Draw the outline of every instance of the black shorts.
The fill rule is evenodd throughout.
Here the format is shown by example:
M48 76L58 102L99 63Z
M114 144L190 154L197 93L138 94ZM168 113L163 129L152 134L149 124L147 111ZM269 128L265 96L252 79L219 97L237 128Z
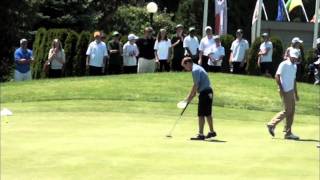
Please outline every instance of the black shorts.
M272 73L273 68L272 67L272 62L261 62L260 65L260 69L262 74L266 74L266 72L271 73Z
M211 116L212 114L212 107L213 97L213 93L212 89L208 89L203 91L201 91L199 96L198 111L198 116Z

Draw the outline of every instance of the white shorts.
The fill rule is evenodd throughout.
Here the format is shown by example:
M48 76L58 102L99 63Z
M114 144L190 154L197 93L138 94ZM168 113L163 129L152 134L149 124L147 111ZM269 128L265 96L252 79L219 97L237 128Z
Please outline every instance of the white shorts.
M32 80L31 71L29 70L28 72L24 73L18 72L20 71L15 70L15 72L14 77L15 81L23 81Z
M155 59L151 59L139 58L138 61L138 73L151 73L155 72Z

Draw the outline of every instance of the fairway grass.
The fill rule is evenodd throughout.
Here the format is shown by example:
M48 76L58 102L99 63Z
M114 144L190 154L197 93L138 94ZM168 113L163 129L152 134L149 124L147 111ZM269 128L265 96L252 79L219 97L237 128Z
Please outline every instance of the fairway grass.
M307 90L299 95L306 98L298 103L293 131L301 137L302 141L289 141L283 139L282 124L277 127L275 139L270 137L264 124L281 108L274 88L270 79L247 77L236 77L220 74L213 78L213 82L220 83L214 87L218 105L213 107L214 113L215 128L218 134L216 141L190 141L189 138L197 133L196 100L191 104L173 133L173 139L165 137L174 122L179 116L180 110L176 108L176 103L188 94L191 76L183 73L175 75L169 73L160 78L158 74L135 77L145 86L133 88L131 76L121 76L109 78L85 78L47 81L37 81L25 83L8 83L1 87L1 107L6 107L13 111L15 115L1 119L1 179L8 180L86 180L90 179L125 180L207 180L211 179L226 180L302 180L319 180L319 151L316 147L319 142L319 115L314 111L318 102L308 101L317 96L317 89L313 86L301 84L301 88ZM266 94L251 89L236 96L228 97L231 91L244 90L244 86L257 86L256 90L266 86ZM247 101L245 96L254 99L256 94L267 98L253 102ZM223 103L224 97L240 101ZM224 86L229 83L236 84L229 89ZM101 82L94 88L90 85ZM243 78L243 83L235 81ZM221 81L228 77L228 82ZM154 96L158 92L161 96ZM118 78L119 83L115 83ZM68 97L63 92L68 93Z

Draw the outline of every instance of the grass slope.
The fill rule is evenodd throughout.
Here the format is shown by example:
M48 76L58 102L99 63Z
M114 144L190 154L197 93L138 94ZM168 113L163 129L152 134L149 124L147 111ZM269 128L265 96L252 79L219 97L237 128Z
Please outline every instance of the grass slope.
M301 100L298 104L294 130L304 141L287 141L282 139L282 125L276 131L276 138L272 139L266 131L265 124L281 107L273 80L257 77L237 76L222 74L210 74L215 90L214 120L218 136L216 142L194 142L187 139L197 131L196 111L197 101L193 102L175 131L171 140L164 137L180 112L176 107L176 102L186 96L192 84L190 74L184 73L170 73L166 74L138 75L128 75L88 78L76 78L56 80L44 80L22 83L7 83L1 85L1 106L13 110L14 116L4 118L1 122L1 179L44 179L113 179L117 180L182 179L192 180L196 179L247 180L255 179L278 180L286 179L309 180L319 179L319 149L315 148L319 141L318 98L318 87L299 83Z

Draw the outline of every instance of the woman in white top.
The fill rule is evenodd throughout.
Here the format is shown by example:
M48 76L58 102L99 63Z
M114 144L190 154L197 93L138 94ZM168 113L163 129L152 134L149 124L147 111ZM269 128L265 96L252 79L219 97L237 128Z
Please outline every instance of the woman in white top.
M123 47L123 69L124 73L137 73L137 56L139 55L139 51L137 46L136 44L136 40L139 38L133 34L129 34L128 38L128 42L125 43Z
M158 34L157 39L154 46L156 61L158 63L160 63L160 72L164 71L163 70L163 69L168 72L170 70L169 61L171 47L171 43L170 39L168 39L166 30L162 28Z
M50 66L49 73L49 77L52 78L58 78L62 76L62 70L65 63L65 55L64 50L63 50L61 41L58 39L54 39L52 43L52 46L50 50L49 49L48 62L47 62Z
M209 55L208 66L209 64L209 71L212 72L221 72L221 68L223 59L225 55L225 48L222 46L221 45L220 37L221 36L217 35L212 38L216 41L215 42L216 46L213 46L211 51Z

